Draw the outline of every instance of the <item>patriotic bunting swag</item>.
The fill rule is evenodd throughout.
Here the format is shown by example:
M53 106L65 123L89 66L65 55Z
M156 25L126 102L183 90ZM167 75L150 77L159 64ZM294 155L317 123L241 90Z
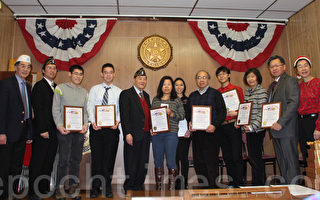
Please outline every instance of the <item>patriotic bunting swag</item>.
M42 63L50 56L54 57L59 70L63 70L67 71L71 65L77 64L81 65L94 56L99 50L116 22L116 19L108 19L104 18L94 19L70 19L38 18L26 18L17 20L27 43L33 54L40 63Z
M190 20L189 24L197 37L203 48L207 53L221 65L225 66L232 70L243 72L250 68L256 68L260 66L270 57L275 46L285 26L273 23L254 22L242 23L232 23L224 21L196 21Z

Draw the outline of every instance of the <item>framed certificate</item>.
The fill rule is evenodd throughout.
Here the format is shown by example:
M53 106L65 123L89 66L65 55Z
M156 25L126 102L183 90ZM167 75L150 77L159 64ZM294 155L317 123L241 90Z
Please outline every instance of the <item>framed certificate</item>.
M96 125L99 127L105 128L106 127L111 127L115 125L116 123L116 106L114 105L97 105L96 107L95 105L96 121Z
M68 130L77 132L82 130L84 121L83 122L84 115L83 111L83 107L77 106L64 106L64 127Z
M262 105L261 123L261 128L270 128L273 124L274 123L278 121L280 117L281 113L282 103L280 102L276 102L278 103L266 103Z
M236 125L240 126L243 125L248 125L250 124L251 116L252 106L252 102L243 102L245 103L240 103L239 106L237 118L236 123Z
M155 133L167 132L170 131L169 120L168 116L166 112L167 107L165 106L163 107L151 108L150 111L151 122L152 130Z
M197 130L206 130L211 123L212 111L212 107L210 106L204 106L196 105L192 105L192 129Z
M232 90L222 93L223 98L226 106L227 111L234 111L238 110L239 105L240 101L239 97L238 96L237 91L236 89L232 89Z

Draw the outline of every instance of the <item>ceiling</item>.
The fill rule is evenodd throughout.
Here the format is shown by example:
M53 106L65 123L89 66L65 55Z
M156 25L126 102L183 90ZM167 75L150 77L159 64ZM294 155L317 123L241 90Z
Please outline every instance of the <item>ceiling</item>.
M218 18L228 18L245 19L249 18L268 19L276 19L285 20L300 10L314 0L23 0L1 0L17 15L35 16L40 15L65 15L112 16L116 17L127 16L131 17L148 15L149 16L184 17L194 17L205 18L209 17Z

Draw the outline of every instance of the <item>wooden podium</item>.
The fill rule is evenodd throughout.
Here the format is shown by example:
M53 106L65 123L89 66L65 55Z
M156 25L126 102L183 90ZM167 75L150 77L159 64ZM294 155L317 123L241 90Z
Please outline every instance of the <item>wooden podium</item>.
M310 147L310 149L308 149L308 154L307 161L306 176L311 180L312 188L318 190L320 189L320 141L316 141L312 142L307 142L307 143ZM306 184L308 184L308 179L306 179Z

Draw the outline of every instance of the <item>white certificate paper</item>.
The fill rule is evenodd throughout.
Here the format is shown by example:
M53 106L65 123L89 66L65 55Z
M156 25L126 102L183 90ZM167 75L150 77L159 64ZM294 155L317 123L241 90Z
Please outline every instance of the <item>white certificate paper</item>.
M211 117L212 107L210 106L199 106L193 105L192 108L192 129L197 130L206 130L211 123Z
M159 108L154 108L150 109L150 114L151 120L152 130L154 133L167 132L169 131L169 121L168 117L166 113L166 107L157 107Z
M81 131L83 127L83 107L69 106L64 106L64 116L65 128L70 131Z
M179 128L178 133L178 137L184 137L186 132L187 132L188 128L187 120L185 118L184 120L180 120L178 126Z
M234 89L223 93L222 94L226 107L227 111L234 111L238 110L239 104L240 102L236 89Z
M239 104L239 106L237 118L236 124L240 126L241 125L248 125L250 124L251 116L252 106L252 102L247 102Z
M115 125L116 119L116 114L115 105L102 105L100 106L96 106L96 125L100 127L111 127Z
M278 121L280 117L281 111L281 102L276 102L278 103L267 103L262 105L262 114L261 119L262 117L261 124L261 128L270 128L273 124L274 123Z

